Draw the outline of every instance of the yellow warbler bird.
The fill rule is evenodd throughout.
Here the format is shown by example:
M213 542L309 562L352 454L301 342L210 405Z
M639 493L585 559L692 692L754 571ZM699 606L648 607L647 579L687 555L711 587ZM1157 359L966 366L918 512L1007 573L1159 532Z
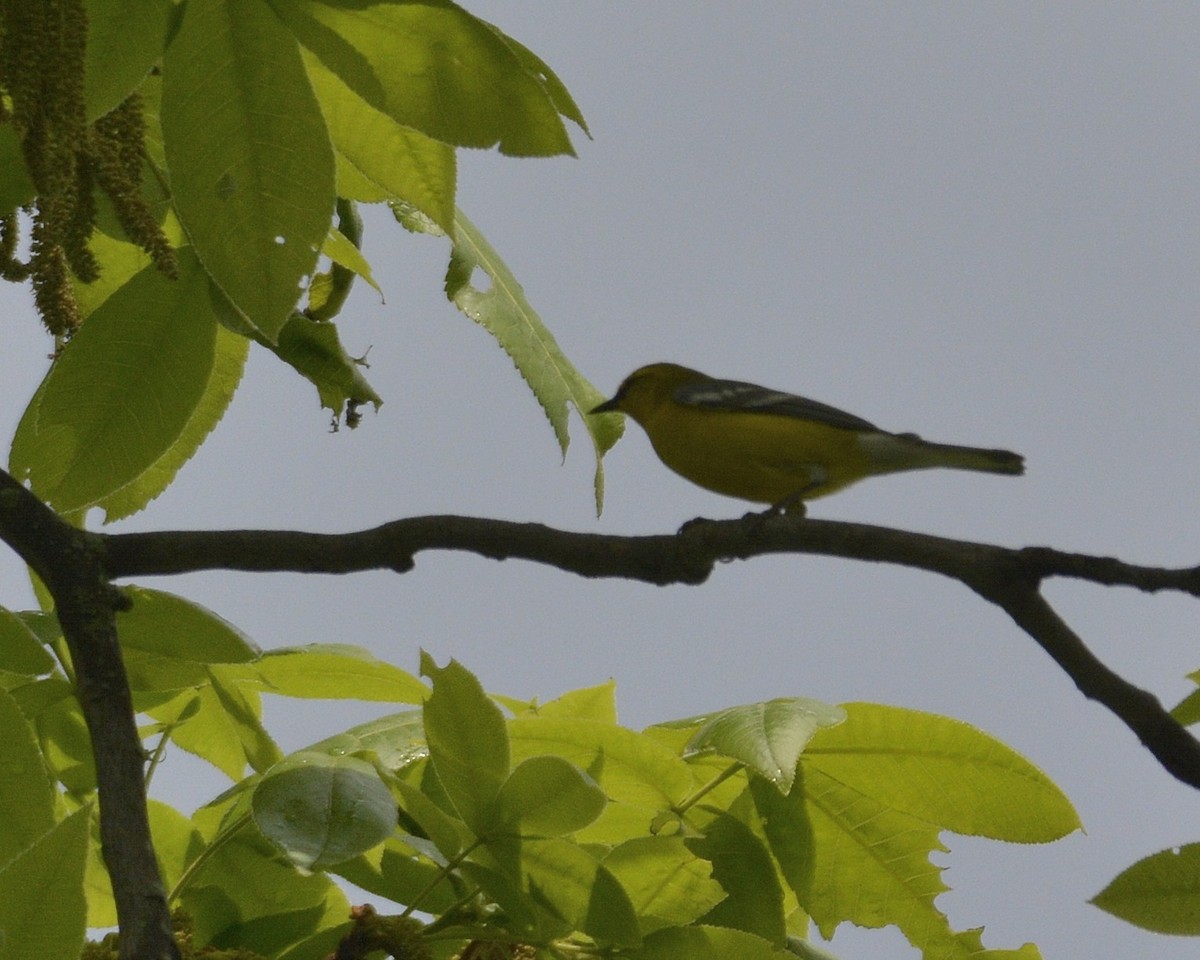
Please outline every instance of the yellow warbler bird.
M1010 451L926 442L914 433L890 433L859 417L806 398L742 382L717 379L676 364L658 363L639 368L626 378L613 398L591 410L592 414L617 411L628 414L644 428L661 462L683 477L711 491L785 510L801 506L803 501L830 494L867 476L938 467L1017 475L1024 473L1023 457Z

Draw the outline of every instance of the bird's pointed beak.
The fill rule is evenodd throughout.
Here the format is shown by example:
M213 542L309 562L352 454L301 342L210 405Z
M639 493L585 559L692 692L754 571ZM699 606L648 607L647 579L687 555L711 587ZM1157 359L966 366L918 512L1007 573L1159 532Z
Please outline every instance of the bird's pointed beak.
M598 405L590 410L590 414L595 414L611 412L616 412L619 410L618 399L619 398L615 397Z

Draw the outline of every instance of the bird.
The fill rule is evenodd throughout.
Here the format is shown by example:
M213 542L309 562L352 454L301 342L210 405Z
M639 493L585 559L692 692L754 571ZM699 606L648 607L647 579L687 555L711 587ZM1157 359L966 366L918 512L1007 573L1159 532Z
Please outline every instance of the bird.
M643 428L660 460L671 470L700 487L724 495L769 506L768 513L803 512L805 501L831 494L869 476L938 467L1012 475L1024 473L1024 457L1011 451L929 442L914 433L892 433L850 413L804 397L740 381L719 379L674 363L661 362L643 366L629 375L611 398L590 410L592 414L619 412L630 416Z

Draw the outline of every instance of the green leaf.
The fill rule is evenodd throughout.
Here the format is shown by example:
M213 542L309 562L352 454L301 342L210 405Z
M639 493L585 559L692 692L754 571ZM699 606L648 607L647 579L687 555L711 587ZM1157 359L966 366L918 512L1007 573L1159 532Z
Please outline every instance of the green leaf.
M800 755L818 729L839 724L845 719L845 712L840 708L807 698L782 698L765 702L728 708L708 717L688 743L687 753L698 753L708 749L740 761L776 785L784 794L791 789Z
M811 888L814 857L814 838L802 791L795 790L785 796L761 778L751 777L749 785L757 813L770 850L786 882L797 895L802 895Z
M600 818L581 833L580 838L593 842L617 843L631 836L645 833L654 819L688 794L694 786L692 772L680 758L646 736L613 724L583 719L521 716L509 721L508 727L515 761L541 754L555 754L591 775L610 800Z
M623 418L610 416L590 417L587 413L606 398L575 369L530 304L516 278L489 243L460 210L455 217L454 242L445 282L446 294L464 314L488 330L512 360L534 394L550 422L564 457L569 444L568 402L584 416L596 457L595 493L598 516L603 502L602 456L619 438L623 430ZM481 270L492 282L485 292L472 284L474 271Z
M425 736L422 710L411 710L388 715L350 728L343 732L312 745L306 749L328 752L371 754L386 769L395 770L429 756L429 751Z
M1197 689L1187 696L1177 705L1171 711L1172 716L1183 726L1190 726L1200 721L1200 689ZM1193 673L1188 676L1195 682L1200 683L1200 673Z
M338 644L313 644L300 647L280 648L269 651L245 670L245 677L265 692L301 698L344 699L385 702L420 703L428 696L428 688L410 673L379 659L360 647Z
M546 156L573 152L560 114L579 116L563 99L565 89L544 64L494 28L447 0L427 0L421 3L381 3L351 6L318 0L272 0L272 6L303 44L360 97L401 124L452 145L487 148L497 144L502 153L518 156Z
M85 54L85 97L87 106L86 119L90 123L119 105L134 91L162 55L172 4L166 0L86 0L88 32Z
M729 895L709 911L704 918L707 923L738 929L757 935L778 946L782 946L787 935L783 906L784 895L771 859L761 840L742 822L729 814L720 813L706 826L703 836L689 840L686 845L693 852L711 862L713 877Z
M118 630L129 674L131 687L135 694L189 689L208 684L209 676L206 663L246 663L258 658L261 651L232 625L204 607L173 594L131 586L126 592L132 602L131 608L117 614Z
M322 247L321 252L335 263L361 277L381 295L382 291L372 274L370 265L359 249L339 229L331 228Z
M38 734L42 756L52 775L73 792L81 796L89 793L96 788L95 770L90 738L73 686L60 676L50 676L13 689L9 692Z
M12 859L0 865L0 929L3 933L2 949L5 960L43 960L50 957L77 957L83 945L86 917L83 878L87 849L90 808L83 808L54 826Z
M6 861L54 827L55 817L54 790L33 728L22 712L16 700L8 692L0 691L0 741L4 746L0 759L0 832L0 863Z
M646 933L668 926L680 926L692 923L726 897L725 889L712 877L712 865L688 849L680 836L641 836L628 839L611 850L602 862L625 889L638 916L641 929Z
M340 341L337 328L332 321L314 321L300 313L294 313L280 332L276 344L262 342L265 346L312 383L317 389L321 405L340 415L347 402L352 401L358 404L371 403L378 409L383 401L370 385L362 373L364 365L347 353Z
M49 673L55 665L55 660L47 651L37 636L20 617L0 606L0 670L33 676Z
M769 941L742 931L714 926L688 926L662 929L647 937L642 947L627 954L630 960L735 960L784 960L793 956L787 952L775 949Z
M260 699L256 690L242 682L242 673L248 668L240 664L210 664L204 666L204 681L168 701L143 705L142 710L162 726L171 728L171 739L178 746L205 760L234 780L241 780L248 763L256 771L263 772L282 758L282 754L262 725Z
M397 778L392 784L393 788L399 795L402 809L420 828L446 861L457 856L471 840L463 823L446 812L414 785Z
M223 417L239 384L249 350L249 341L219 325L216 329L212 370L203 393L178 438L137 480L113 494L100 500L96 505L105 510L105 524L124 518L142 509L168 487L180 469L194 454Z
M428 216L448 234L452 233L455 207L456 161L453 147L396 122L358 96L314 56L305 54L305 62L317 96L322 106L337 153L339 195L374 202L385 199L401 200L412 205ZM368 191L361 197L353 187L347 191L348 182L366 181Z
M212 851L183 895L182 906L193 918L195 942L224 946L236 945L242 949L271 956L328 924L331 913L346 918L350 906L337 886L323 874L303 875L283 857L273 845L255 831L243 829Z
M799 902L817 924L826 940L831 938L838 924L846 920L869 929L895 924L915 947L942 960L999 960L1003 957L1036 960L1041 956L1031 944L1014 951L983 949L979 929L956 933L933 901L947 888L928 856L934 851L947 851L938 839L936 826L888 807L819 771L810 769L806 752L795 789L803 790L813 833L813 875L807 891L797 891Z
M496 832L512 831L531 836L559 836L580 830L596 820L604 810L607 802L606 796L593 780L576 767L559 757L551 756L533 756L519 763L501 786L496 803Z
M615 697L616 683L611 679L601 684L571 691L535 707L533 711L538 716L549 718L574 718L597 721L615 725L617 720Z
M638 920L632 904L618 881L594 856L576 844L561 838L533 839L506 838L488 843L487 848L507 874L520 877L523 889L574 928L604 943L628 946L640 943Z
M216 331L207 295L207 279L193 258L181 251L179 280L169 281L149 267L110 296L88 319L54 363L23 416L12 445L9 470L17 479L30 481L35 492L63 513L84 509L139 481L172 449L195 416L213 374Z
M1048 842L1080 828L1080 820L1067 798L1044 773L1004 744L962 721L912 710L875 704L846 704L847 723L820 732L804 755L804 763L891 808L961 834L976 835L1014 842Z
M1200 844L1194 843L1158 852L1135 863L1122 872L1090 901L1097 907L1134 925L1163 934L1200 936Z
M352 757L310 752L292 754L264 774L253 793L252 808L255 821L262 833L283 851L291 861L302 868L319 870L344 861L382 843L397 825L396 807L391 795L370 764Z
M275 341L299 298L302 278L311 274L330 224L334 202L334 158L325 124L295 41L262 0L188 0L181 27L164 56L161 121L175 204L182 224L210 275L243 315L268 340Z
M440 780L463 820L479 836L493 824L494 803L509 772L509 740L501 710L486 694L476 678L454 659L444 668L439 668L427 653L421 652L421 673L433 681L433 692L424 703L424 723L432 762Z

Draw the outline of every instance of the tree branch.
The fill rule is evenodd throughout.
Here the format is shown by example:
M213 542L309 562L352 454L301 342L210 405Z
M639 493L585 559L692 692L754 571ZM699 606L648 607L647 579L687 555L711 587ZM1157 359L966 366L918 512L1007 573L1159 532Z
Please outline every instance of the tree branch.
M372 529L342 534L255 530L99 534L75 530L0 470L0 536L25 559L50 589L78 670L81 697L95 748L101 803L102 836L121 918L122 944L140 944L138 957L170 957L166 906L149 842L141 777L142 760L126 677L118 654L114 614L121 601L110 580L216 569L343 574L371 569L412 570L419 551L459 550L498 560L524 559L588 577L620 577L658 584L702 584L720 562L776 553L806 553L909 566L955 579L1000 608L1047 651L1086 696L1103 704L1127 725L1172 776L1200 789L1200 743L1176 722L1153 695L1124 680L1097 659L1040 594L1041 581L1050 576L1071 577L1107 586L1124 585L1147 591L1174 590L1200 597L1200 567L1173 570L1132 565L1118 560L1038 548L1012 549L873 526L784 516L753 515L733 521L694 520L675 535L618 536L562 531L538 524L453 516L428 516L396 520Z
M100 804L100 830L103 855L111 879L121 933L120 955L125 960L176 960L178 956L165 893L151 841L144 788L144 755L136 726L130 690L118 642L115 615L128 601L109 581L99 561L97 536L71 527L5 472L0 471L0 536L32 568L54 598L55 610L74 664L77 692L91 738Z
M739 521L693 521L676 535L616 536L559 531L543 525L454 516L425 516L394 521L372 529L337 535L282 531L178 531L102 536L105 568L112 578L177 573L211 569L343 573L382 568L406 573L418 552L435 549L467 551L498 560L518 558L542 563L587 577L623 577L660 585L703 583L719 562L774 553L806 553L896 564L935 572L957 580L1002 609L1060 665L1084 695L1101 703L1123 721L1172 775L1200 790L1200 743L1181 727L1153 695L1124 680L1095 657L1038 592L1042 580L1050 576L1070 577L1109 586L1123 585L1146 591L1176 590L1200 597L1200 568L1166 569L1133 565L1111 558L1066 553L1042 547L1013 549L873 526L792 517L752 515Z

